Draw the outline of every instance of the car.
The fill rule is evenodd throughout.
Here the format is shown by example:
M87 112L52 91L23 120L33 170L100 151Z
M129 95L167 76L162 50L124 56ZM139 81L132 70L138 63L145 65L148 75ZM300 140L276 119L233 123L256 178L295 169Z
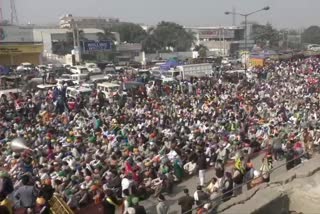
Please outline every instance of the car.
M45 65L39 65L35 67L36 70L42 73L45 72L49 71L48 70L48 67Z
M58 78L60 79L56 79L57 85L65 85L66 84L68 86L72 86L76 85L72 79L66 79Z
M102 73L101 69L96 65L98 64L92 63L86 63L86 65L85 65L87 69L88 69L90 74L93 74Z
M68 70L70 70L71 66L72 65L67 64L63 64L63 67Z
M88 87L78 86L74 86L70 87L67 87L66 92L67 97L73 98L76 99L80 94L83 97L89 97L91 95L92 91L92 89Z
M111 97L116 95L118 93L120 86L121 85L113 83L105 82L103 83L98 83L97 86L97 90L102 92L105 96L107 99Z
M21 63L16 69L18 72L31 71L34 69L34 65L28 62L23 62L25 63Z
M76 74L84 74L88 75L89 73L89 71L86 67L82 66L74 66L70 67L70 69L71 73Z
M78 85L83 83L87 81L88 79L89 81L89 78L87 74L73 74L71 75L71 79L75 84L79 84Z

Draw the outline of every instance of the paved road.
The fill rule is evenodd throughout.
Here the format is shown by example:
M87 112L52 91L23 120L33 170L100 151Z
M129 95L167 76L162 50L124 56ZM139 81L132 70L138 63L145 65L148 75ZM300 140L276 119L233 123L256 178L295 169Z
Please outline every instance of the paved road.
M177 201L180 197L184 195L183 190L184 188L188 188L191 195L194 193L199 182L198 176L194 176L180 183L175 186L172 194L168 195L164 194L166 198L168 204L170 208L169 210L169 214L181 214L180 207L177 203ZM156 199L151 196L149 199L142 202L140 203L147 209L147 213L151 214L155 214L156 212L155 207L158 203ZM258 169L261 167L261 160L264 155L265 154L261 154L252 160L255 168ZM206 175L206 181L208 182L211 178L215 176L214 169L210 168L212 169L207 170ZM271 175L271 177L273 177L285 172L286 170L284 166L274 171ZM274 162L274 167L276 167L283 163L284 162ZM231 166L230 166L225 170L231 170ZM245 187L244 190L242 191L245 191Z

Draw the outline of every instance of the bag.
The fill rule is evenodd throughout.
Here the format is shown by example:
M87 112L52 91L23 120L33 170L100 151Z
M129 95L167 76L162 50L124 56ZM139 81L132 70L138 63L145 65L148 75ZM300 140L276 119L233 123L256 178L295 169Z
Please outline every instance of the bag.
M262 174L263 179L268 179L270 176L270 169L269 164L263 163L263 164L260 169L260 170Z

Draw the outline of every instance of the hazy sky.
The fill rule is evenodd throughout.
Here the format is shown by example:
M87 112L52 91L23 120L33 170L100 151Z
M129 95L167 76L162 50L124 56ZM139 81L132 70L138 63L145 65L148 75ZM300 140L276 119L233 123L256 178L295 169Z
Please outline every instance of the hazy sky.
M59 17L65 14L70 13L76 16L94 16L115 17L121 20L147 24L155 24L162 20L173 21L186 26L207 26L232 25L232 16L225 16L224 12L235 7L238 12L246 13L263 7L269 5L271 10L262 12L254 15L249 19L263 23L269 22L278 27L300 28L315 24L320 24L320 0L183 0L85 0L15 0L20 24L29 22L34 23L57 23ZM10 17L9 4L9 0L0 0L3 9L2 10L5 18ZM243 20L241 17L237 17L237 23Z

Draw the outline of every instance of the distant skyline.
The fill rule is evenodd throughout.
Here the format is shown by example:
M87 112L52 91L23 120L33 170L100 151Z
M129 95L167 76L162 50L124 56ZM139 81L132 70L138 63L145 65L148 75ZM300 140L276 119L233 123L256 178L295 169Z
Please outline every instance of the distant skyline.
M262 24L269 23L278 28L292 28L296 29L303 28L313 25L319 25L320 15L319 11L320 5L320 0L307 0L303 1L299 0L201 0L197 1L185 0L163 0L159 1L153 0L75 0L16 0L16 7L20 24L26 24L29 22L33 24L58 24L60 17L66 14L71 14L75 16L111 17L118 18L122 21L126 21L149 25L154 25L161 21L173 21L185 26L220 26L232 25L232 15L227 16L223 13L226 11L231 11L234 6L237 12L242 13L250 12L268 6L272 8L268 11L264 11L249 18L250 21L255 21ZM10 7L9 0L0 0L3 15L5 19L10 19ZM236 17L237 25L244 20L240 17Z

